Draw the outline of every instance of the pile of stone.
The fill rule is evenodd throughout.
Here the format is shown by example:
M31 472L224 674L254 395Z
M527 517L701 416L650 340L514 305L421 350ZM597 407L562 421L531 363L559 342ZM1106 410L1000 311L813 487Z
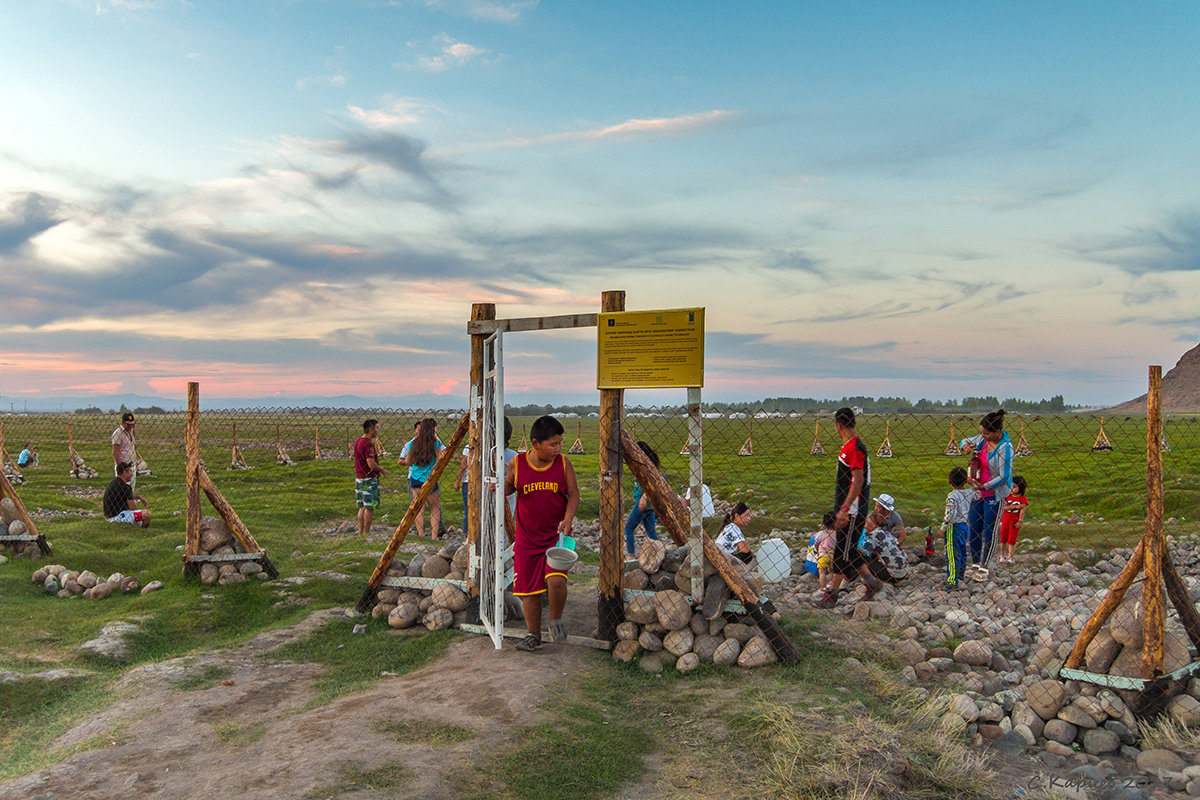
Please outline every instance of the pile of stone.
M679 672L690 672L704 662L751 668L774 662L777 657L765 635L749 618L740 618L723 610L730 593L721 576L706 561L704 578L705 594L703 608L694 608L689 599L692 588L692 572L688 547L668 547L661 541L647 540L639 551L637 561L629 563L623 579L623 588L646 593L634 595L625 605L625 621L617 627L618 640L612 651L617 659L628 662L638 659L644 669L657 672L671 662ZM755 592L762 592L762 577L740 562L730 561Z
M69 472L69 476L79 479L90 479L98 477L99 473L93 468L86 465L82 457L76 454L71 454L72 467Z
M146 461L142 459L138 459L135 465L135 471L136 475L145 476L154 476Z
M142 588L137 577L114 573L104 579L87 570L81 571L70 570L64 566L55 564L40 568L32 573L32 582L43 587L46 593L61 598L81 596L96 600L105 599L117 593L131 594L137 592L144 595L162 588L163 584L158 581L152 581Z
M5 476L9 483L15 486L24 484L26 480L15 465L5 460L3 466L3 471Z
M0 535L6 536L10 535L15 536L24 535L29 533L27 526L19 517L15 503L10 497L4 497L0 502ZM5 542L0 544L0 552L7 552L16 557L22 557L37 560L42 554L35 542Z
M1015 564L994 564L986 581L963 581L957 591L944 591L944 568L912 560L908 579L868 601L858 601L858 588L841 597L835 611L857 620L877 620L892 630L893 636L841 624L829 628L838 635L879 644L899 653L905 665L897 673L920 696L939 699L946 724L975 738L1016 752L1037 749L1041 760L1051 767L1071 766L1109 777L1137 771L1180 791L1200 774L1186 776L1178 755L1143 746L1139 724L1128 710L1134 695L1085 683L1058 680L1058 673L1085 624L1133 552L1123 547L1102 555L1090 550L1064 552L1049 538L1025 544ZM1136 584L1087 649L1084 671L1139 677L1141 652L1140 583ZM1193 604L1200 599L1200 539L1168 537L1168 547ZM1169 719L1188 727L1200 727L1200 680L1194 679L1167 704ZM1168 613L1166 629L1166 671L1191 663L1186 637L1174 614ZM815 576L798 575L789 580L795 589L788 601L805 606L814 602Z
M285 466L295 466L295 463L291 457L284 451L281 450L277 452L276 463Z
M377 590L377 602L372 611L373 618L385 617L390 627L404 629L420 624L429 630L441 630L460 625L467 620L468 595L453 584L443 583L437 585L431 590L384 587ZM406 563L399 559L394 560L387 574L390 577L413 577L464 581L469 561L469 544L455 541L445 543L434 554L418 554ZM509 618L519 615L519 607L507 609Z
M264 571L262 565L247 555L246 560L240 560L221 562L205 562L200 565L200 578L202 583L208 585L216 584L223 585L245 581L251 578L264 581L269 580L270 576ZM205 516L200 519L199 555L229 555L245 552L223 520L217 517Z

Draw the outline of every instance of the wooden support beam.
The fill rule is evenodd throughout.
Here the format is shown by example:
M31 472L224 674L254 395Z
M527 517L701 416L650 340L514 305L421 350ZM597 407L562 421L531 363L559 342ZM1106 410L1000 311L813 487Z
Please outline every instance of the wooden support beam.
M635 478L639 482L675 544L681 545L686 541L690 517L683 502L636 444L629 432L622 431L623 455ZM799 655L769 612L768 601L762 600L736 570L726 555L704 532L700 534L705 558L725 581L733 594L746 607L748 614L765 634L777 656L786 664L793 665L799 663Z
M493 313L492 317L474 317L468 322L467 331L472 336L489 334L496 331L509 332L596 327L598 314L577 314L496 320Z
M465 437L470 423L470 414L463 416L450 440L435 463L429 476L412 500L403 518L398 526L372 574L364 591L356 605L358 611L365 612L373 605L376 592L391 565L396 553L406 537L433 488L438 482L447 465L456 459L458 448Z
M622 501L622 471L621 434L623 403L623 389L601 389L599 407L599 559L598 618L599 638L616 642L616 628L624 620L623 586ZM621 291L602 292L600 312L621 312L625 310L625 293Z
M30 535L35 537L39 548L43 554L49 555L51 550L43 535L39 532L36 525L28 513L23 503L5 474L0 468L0 498L7 496L12 500L17 512L18 517L26 527Z
M1141 573L1144 561L1144 543L1139 541L1129 560L1110 586L1109 591L1083 627L1064 665L1068 669L1077 669L1083 662L1088 646L1122 600L1132 583Z
M1165 587L1172 603L1177 610L1181 622L1194 648L1200 651L1200 615L1191 600L1187 590L1180 576L1174 567L1169 551L1164 554L1163 565L1163 572Z
M1161 366L1149 366L1149 388L1147 398L1147 514L1145 535L1145 562L1142 605L1143 645L1141 670L1143 679L1159 678L1163 671L1165 655L1165 613L1163 571L1165 540L1163 529L1163 502L1161 436Z
M185 428L185 556L198 556L200 535L199 525L201 516L199 471L200 467L199 422L199 391L197 382L188 382L187 387L187 396L188 406Z
M484 363L486 331L471 334L470 349L468 412L466 416L469 420L468 455L468 483L467 516L464 526L472 553L476 552L480 536L479 524L482 502L482 457L481 437L484 408L483 396L485 367ZM496 306L490 303L477 303L472 305L471 323L495 320ZM475 575L469 568L467 573L468 595L471 600L471 612L469 616L473 618L479 614L477 609L479 590ZM498 438L503 436L503 430L496 432Z
M246 553L260 553L261 548L253 537L232 506L223 496L212 480L204 466L199 466L198 471L199 484L211 504L229 528Z

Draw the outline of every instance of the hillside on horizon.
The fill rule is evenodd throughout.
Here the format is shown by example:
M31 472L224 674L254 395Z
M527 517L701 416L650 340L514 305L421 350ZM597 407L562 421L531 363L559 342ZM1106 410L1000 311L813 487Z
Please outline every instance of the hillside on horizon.
M1175 366L1165 373L1162 380L1161 395L1161 409L1163 413L1191 413L1200 412L1200 344L1182 354ZM1107 412L1118 413L1146 413L1147 394L1141 396L1110 408Z

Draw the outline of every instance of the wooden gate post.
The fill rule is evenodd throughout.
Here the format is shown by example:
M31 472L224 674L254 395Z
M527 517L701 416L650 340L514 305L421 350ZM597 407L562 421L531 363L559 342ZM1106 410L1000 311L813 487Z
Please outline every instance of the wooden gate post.
M185 429L185 556L199 555L200 521L201 516L199 466L200 462L199 443L199 413L198 382L188 382L187 387L188 408ZM199 568L189 563L187 567L193 571Z
M471 335L468 413L470 419L468 439L468 492L467 515L464 525L472 557L471 565L467 572L468 595L471 599L469 614L472 622L478 622L478 607L479 587L474 570L480 562L476 551L480 538L479 522L482 502L482 467L481 436L484 408L484 362L486 334ZM496 319L496 306L491 303L476 303L472 305L471 321ZM497 439L503 439L503 429L496 432Z
M621 441L623 389L601 389L599 409L599 548L598 639L616 641L616 627L624 620L624 610L622 584L623 572L621 513L622 464ZM601 299L601 313L625 311L625 291L605 291Z

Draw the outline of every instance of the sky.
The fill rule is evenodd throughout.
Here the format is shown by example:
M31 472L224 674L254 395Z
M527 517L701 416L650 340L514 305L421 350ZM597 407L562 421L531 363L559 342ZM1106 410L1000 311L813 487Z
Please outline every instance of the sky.
M186 381L199 380L203 397L287 398L346 395L461 404L468 390L470 304L493 301L501 318L597 312L602 290L625 290L628 309L706 308L706 401L784 396L1065 397L1069 403L1107 405L1144 393L1147 364L1171 365L1200 341L1200 185L1195 132L1200 128L1200 4L1192 2L576 2L464 0L31 0L0 4L0 406L106 394L184 398ZM510 403L594 401L595 331L513 333L505 338L505 393ZM682 402L683 390L638 390L628 402Z

